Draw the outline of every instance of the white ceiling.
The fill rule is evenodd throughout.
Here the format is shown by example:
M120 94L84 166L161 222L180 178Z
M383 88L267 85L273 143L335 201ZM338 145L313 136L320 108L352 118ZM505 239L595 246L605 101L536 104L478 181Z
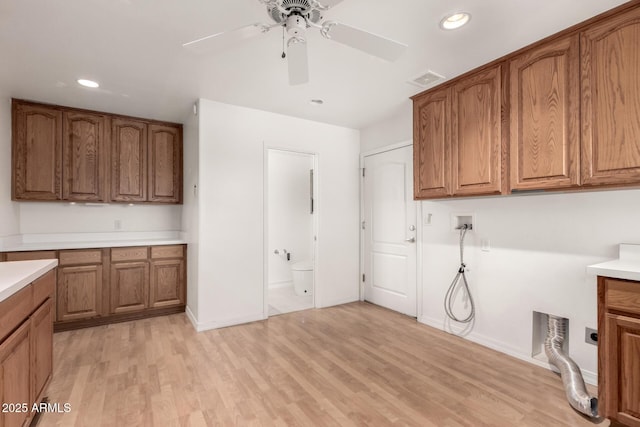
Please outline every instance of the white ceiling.
M282 32L278 28L260 37L242 42L225 51L200 56L182 47L184 41L258 22L270 22L264 6L257 0L0 0L0 95L164 120L182 122L196 98L203 98L355 128L363 128L396 112L408 97L422 90L405 82L428 69L450 78L625 2L617 0L346 0L325 14L325 19L335 20L408 44L408 51L396 63L389 63L323 38L313 30L308 38L311 83L294 87L288 86L287 65L281 57ZM460 9L472 13L472 21L460 30L444 32L437 25L444 15ZM80 87L74 82L82 76L101 82L101 88L92 90ZM326 103L321 107L309 105L311 98L321 98Z

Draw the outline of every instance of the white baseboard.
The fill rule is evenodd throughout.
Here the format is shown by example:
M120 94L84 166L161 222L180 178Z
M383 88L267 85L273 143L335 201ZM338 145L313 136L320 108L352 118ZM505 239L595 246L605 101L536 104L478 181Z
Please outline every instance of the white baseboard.
M460 337L462 338L516 358L558 373L558 370L546 361L536 359L525 353L523 353L519 350L504 343L483 335L472 332L467 335ZM424 315L418 318L418 322L422 323L440 330L447 332L442 326L442 319L431 318ZM597 373L581 369L582 374L585 382L592 385L597 385Z
M196 331L198 331L198 324L196 318L191 309L190 306L187 305L185 312L187 317L190 321Z
M316 308L326 308L339 305L346 304L359 301L359 296L356 296L356 297L338 300L331 300L327 302L326 301L321 303L316 303Z
M263 313L257 314L230 319L219 320L207 322L202 322L192 321L197 332L202 332L208 330L217 329L232 326L259 321L267 319L266 318ZM186 316L190 316L190 309L188 315Z
M278 282L273 282L268 284L268 289L276 289L288 287L292 287L293 286L293 282L291 281L282 281Z

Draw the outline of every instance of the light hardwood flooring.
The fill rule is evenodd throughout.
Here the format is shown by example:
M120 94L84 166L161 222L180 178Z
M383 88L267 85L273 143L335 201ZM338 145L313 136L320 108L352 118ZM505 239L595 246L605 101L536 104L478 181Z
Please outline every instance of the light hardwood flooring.
M266 321L200 333L196 333L183 314L59 333L54 338L54 377L48 391L50 403L71 403L71 413L45 413L38 426L309 426L390 425L459 427L464 426L592 426L592 422L571 409L566 400L559 376L549 371L496 352L418 323L414 319L365 303L354 303L331 308L308 310L274 317Z

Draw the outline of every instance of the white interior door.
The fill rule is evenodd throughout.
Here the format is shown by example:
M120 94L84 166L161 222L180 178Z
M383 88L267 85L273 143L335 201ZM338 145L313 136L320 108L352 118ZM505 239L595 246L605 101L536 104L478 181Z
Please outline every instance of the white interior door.
M365 172L364 181L364 260L365 287L364 298L368 301L411 316L416 316L416 296L417 292L416 281L416 206L413 200L413 172L412 147L408 146L364 157Z

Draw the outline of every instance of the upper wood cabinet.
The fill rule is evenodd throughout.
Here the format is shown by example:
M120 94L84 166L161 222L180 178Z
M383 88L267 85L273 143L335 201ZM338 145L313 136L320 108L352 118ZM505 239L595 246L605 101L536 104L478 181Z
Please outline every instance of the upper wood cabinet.
M34 103L26 101L13 100L13 177L12 196L14 200L58 200L88 202L165 203L182 203L182 129L181 125L117 116L109 114Z
M148 199L151 201L167 203L177 203L181 202L182 175L182 156L181 129L174 127L153 124L149 126L149 187Z
M502 105L501 66L495 66L461 80L452 87L451 135L453 195L472 195L500 193L502 186L502 132L501 117Z
M610 18L589 27L581 34L582 146L582 182L587 185L610 184L627 184L640 182L640 78L640 8L635 7L627 12Z
M414 175L416 199L504 193L520 190L586 189L597 186L640 186L640 180L640 14L640 2L629 2L620 7L504 57L444 84L412 97L414 104Z
M12 147L12 199L17 200L59 200L62 196L61 168L62 164L62 112L44 106L21 103L13 100L12 105L13 124Z
M86 201L103 202L107 201L106 192L107 146L107 141L105 135L106 119L104 115L65 111L63 117L63 199L71 201Z
M450 91L448 87L443 89L431 92L419 98L414 101L414 198L419 199L424 198L445 197L451 194L451 171L450 164L451 154L449 113L450 109Z
M414 192L415 198L437 198L450 196L500 193L502 188L502 149L503 143L501 119L502 104L501 79L501 66L495 66L475 74L452 85L417 96L414 100Z
M147 195L147 124L140 121L117 118L112 120L111 169L112 174L111 181L111 200L115 201L130 202L146 201Z
M578 35L572 35L542 45L517 56L510 61L510 128L511 188L520 190L570 187L579 185L579 40Z

